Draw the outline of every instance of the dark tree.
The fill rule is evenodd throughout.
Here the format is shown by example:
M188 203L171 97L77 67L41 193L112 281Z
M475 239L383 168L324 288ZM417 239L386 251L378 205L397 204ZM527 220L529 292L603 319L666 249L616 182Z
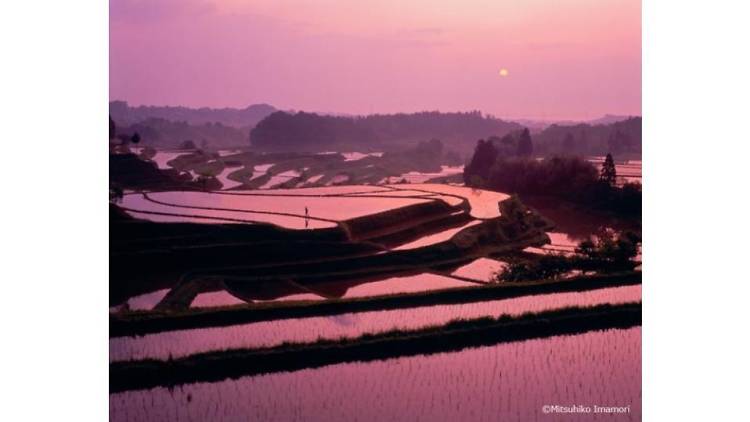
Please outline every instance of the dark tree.
M124 192L122 188L118 186L112 185L110 185L109 194L109 198L110 202L116 204L121 203L124 195Z
M464 182L470 185L478 179L473 176L477 176L483 180L489 179L490 173L490 169L497 160L498 156L498 152L493 142L489 140L487 141L479 139L474 154L469 164L465 167L464 174Z
M528 128L524 128L520 136L518 144L518 150L517 155L522 156L530 156L533 152L533 146L531 137Z
M459 144L463 145L468 139L477 139L492 134L502 135L522 128L516 123L507 122L488 116L483 116L480 112L456 113L423 112L411 114L373 115L353 117L320 115L302 112L292 114L280 111L271 114L256 125L250 133L251 144L262 150L289 151L324 151L343 146L367 147L384 143L399 142L409 139L427 139L436 138L455 148Z
M130 142L134 144L138 144L141 140L141 137L138 132L135 132L130 139Z
M629 134L624 131L618 128L613 132L611 133L608 139L608 144L609 150L616 153L626 151L632 150L636 150L638 146L633 146L631 138Z
M576 149L576 145L574 135L573 137L572 133L568 132L565 137L563 142L563 146L564 152L569 154L574 153Z
M197 149L195 143L191 140L186 140L182 142L180 146L180 149L187 150Z
M116 136L116 127L115 123L111 117L111 114L109 117L109 139L111 140L115 138Z
M443 155L443 144L441 140L435 139L431 139L430 141L424 142L425 141L419 142L415 149L415 153L422 156L433 156L439 158Z
M600 175L600 180L606 183L611 187L615 186L616 182L616 169L614 161L612 155L608 153L603 164Z

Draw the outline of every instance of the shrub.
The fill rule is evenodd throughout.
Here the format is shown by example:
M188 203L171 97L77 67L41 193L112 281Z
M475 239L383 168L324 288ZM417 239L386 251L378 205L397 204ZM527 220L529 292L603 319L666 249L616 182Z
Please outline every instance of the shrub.
M611 272L626 270L632 270L636 265L633 259L638 254L638 246L641 241L640 236L633 232L628 231L618 233L611 229L603 229L597 235L579 243L576 249L576 255L569 257L557 254L549 255L544 255L535 260L513 262L495 276L494 282L513 282L539 280L556 279L574 270L585 271Z
M574 269L574 261L561 255L545 255L534 261L520 261L512 262L495 276L495 282L514 282L538 280L555 279Z

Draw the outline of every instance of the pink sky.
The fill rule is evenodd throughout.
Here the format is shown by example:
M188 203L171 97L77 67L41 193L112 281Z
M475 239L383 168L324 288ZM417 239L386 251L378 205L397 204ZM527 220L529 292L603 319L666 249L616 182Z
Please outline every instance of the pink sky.
M285 109L358 114L430 110L453 111L481 110L502 118L583 119L609 114L641 115L641 31L640 0L391 0L369 1L345 0L110 0L110 99L125 100L132 104L237 107L263 102ZM498 72L505 67L509 74L503 78Z

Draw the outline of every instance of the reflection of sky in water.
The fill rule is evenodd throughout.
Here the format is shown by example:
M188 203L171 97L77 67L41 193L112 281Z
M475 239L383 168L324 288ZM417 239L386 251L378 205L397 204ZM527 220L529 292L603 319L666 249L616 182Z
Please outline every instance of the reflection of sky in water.
M355 325L358 321L357 314L341 314L328 317L332 322L338 325L342 326L351 327Z
M171 168L167 163L171 160L181 155L188 154L190 152L182 151L177 152L163 151L158 151L154 157L153 160L157 165L158 168L163 169L169 169Z
M457 233L464 229L481 223L481 220L473 220L459 227L449 229L423 237L411 242L399 246L393 249L396 250L402 250L419 248L449 240Z
M110 360L121 360L151 358L164 359L213 350L249 347L274 346L286 342L311 342L321 338L357 337L367 333L375 333L395 329L412 330L431 325L441 325L455 319L470 319L488 316L497 317L501 315L518 315L528 312L537 312L571 306L593 306L606 303L617 304L641 300L641 285L600 289L583 292L558 293L462 304L425 306L412 308L341 314L337 320L327 316L267 321L229 326L183 330L151 334L140 337L122 337L110 339Z
M126 301L128 308L132 310L150 310L162 300L171 289L162 289L153 292L140 295L130 298ZM110 309L114 311L118 310L121 307L117 306Z
M124 195L122 206L134 211L147 211L186 215L197 217L212 217L234 219L249 221L268 222L289 228L302 229L306 227L305 210L307 206L311 217L340 221L427 201L426 199L399 198L324 197L314 196L277 196L273 195L261 196L182 191L149 193L149 197L160 203L147 200L140 194ZM311 228L334 227L336 223L310 219L307 226ZM292 214L296 215L278 215L253 213L253 211L269 213ZM153 221L160 221L157 215L148 218ZM201 209L201 208L220 208L223 210Z
M437 193L450 194L459 196L467 199L471 207L471 215L476 218L492 218L500 216L498 205L499 202L509 198L509 195L499 192L488 191L461 186L438 184L410 184L408 185L394 185L392 187L408 189L418 189Z
M474 279L486 282L490 281L495 274L507 266L506 262L499 261L487 258L480 258L455 270L452 274L455 275Z
M232 173L238 169L234 167L225 167L221 173L217 175L217 179L221 182L222 186L222 190L228 189L242 185L241 183L235 181L228 178L229 173Z
M110 417L113 422L129 421L188 420L337 421L537 421L580 420L593 421L641 421L641 327L624 330L595 331L571 336L561 336L468 349L458 352L398 358L364 363L345 363L318 368L256 376L218 382L190 384L175 389L159 388L110 395ZM629 414L590 414L585 416L555 417L540 413L544 404L631 406Z
M226 291L222 290L220 291L201 293L196 296L189 307L209 307L226 306L246 303L246 302L232 295Z

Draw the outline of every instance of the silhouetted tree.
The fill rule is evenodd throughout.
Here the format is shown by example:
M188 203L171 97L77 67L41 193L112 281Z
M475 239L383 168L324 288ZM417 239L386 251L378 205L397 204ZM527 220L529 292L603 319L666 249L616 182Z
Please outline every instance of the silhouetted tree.
M553 124L533 136L535 156L542 152L550 154L563 150L567 133L571 133L574 137L576 153L584 153L592 155L604 155L608 152L616 155L622 152L629 152L636 153L641 151L641 118L637 117L614 123L592 125L583 123L571 126Z
M411 114L373 115L357 117L335 116L328 116L302 112L292 114L280 111L271 114L256 125L250 133L251 143L260 149L281 151L285 150L296 151L329 150L333 147L345 145L367 146L384 142L402 141L408 139L424 139L437 138L454 145L458 140L475 139L491 134L501 135L521 128L518 124L504 121L483 115L479 112L456 113L423 112Z
M186 140L182 142L180 146L180 149L186 149L184 150L192 149L196 149L196 147L195 143L191 140Z
M428 156L440 158L443 153L443 144L440 140L436 139L432 139L427 142L419 142L415 149L415 154L422 156Z
M611 133L608 139L608 144L609 150L616 153L626 151L637 149L637 147L632 145L632 141L630 135L626 132L618 128L613 132Z
M124 195L124 192L122 188L118 186L114 185L110 185L109 192L109 201L112 203L116 204L121 203Z
M508 133L501 138L497 136L490 136L486 141L492 143L497 153L497 159L507 158L515 156L518 154L518 134Z
M616 186L616 169L614 161L612 155L608 153L602 166L600 176L600 180L604 182L611 187Z
M498 152L493 142L489 140L487 141L480 139L477 144L474 154L469 164L465 167L464 174L464 180L466 184L470 185L477 180L488 180L490 175L490 170L492 166L496 161L498 157ZM481 178L477 179L472 176L478 176Z
M533 152L533 146L531 136L528 128L524 128L524 129L521 133L518 144L518 148L517 155L522 156L530 156Z
M109 139L111 140L115 138L116 136L116 126L110 114L109 119Z
M576 148L575 139L572 133L568 132L565 137L563 143L563 145L564 153L568 153L570 154L575 152Z

